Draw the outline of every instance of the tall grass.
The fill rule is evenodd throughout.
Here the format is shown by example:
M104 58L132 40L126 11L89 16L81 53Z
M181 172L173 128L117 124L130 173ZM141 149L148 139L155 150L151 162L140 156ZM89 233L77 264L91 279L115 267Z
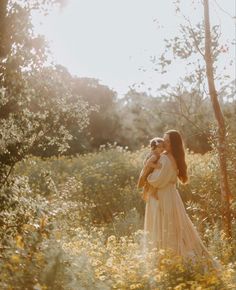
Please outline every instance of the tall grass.
M178 186L187 211L212 255L219 258L224 266L221 278L213 271L202 273L200 265L193 266L184 264L179 257L175 257L166 251L159 253L159 264L157 265L157 254L154 250L144 258L142 250L143 226L145 205L136 186L138 175L142 165L142 161L147 149L131 152L124 148L110 145L102 148L99 152L76 156L72 158L66 157L43 159L32 157L19 163L15 169L11 186L2 190L2 194L11 194L15 199L15 206L1 214L2 228L0 233L2 238L1 247L2 260L0 264L0 288L5 289L235 289L235 264L236 252L234 243L229 243L222 229L221 217L219 213L220 197L217 159L213 152L203 155L187 153L187 159L189 166L190 183L186 186ZM235 238L236 228L234 219L233 224L233 233Z

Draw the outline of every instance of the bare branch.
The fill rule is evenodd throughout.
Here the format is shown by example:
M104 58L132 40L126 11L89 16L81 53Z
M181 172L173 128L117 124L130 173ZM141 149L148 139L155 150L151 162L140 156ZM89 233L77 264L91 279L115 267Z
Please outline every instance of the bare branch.
M231 17L230 18L234 19L236 17L234 16L233 16L223 8L222 8L216 0L214 0L215 3L219 9L227 15Z
M195 36L194 30L193 30L191 22L185 15L184 17L187 22L188 22L190 27L189 28L190 32L191 30L191 34L193 38L195 45L195 46L198 51L203 57L203 58L205 57L204 53L203 53L198 45L197 40Z

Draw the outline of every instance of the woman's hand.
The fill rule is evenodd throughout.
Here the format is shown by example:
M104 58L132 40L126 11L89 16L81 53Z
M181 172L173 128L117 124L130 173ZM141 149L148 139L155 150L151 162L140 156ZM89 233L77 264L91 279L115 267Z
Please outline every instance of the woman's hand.
M151 195L152 196L157 200L159 200L158 193L159 192L152 192Z
M147 192L142 192L141 194L141 198L146 202L148 200L148 196Z
M151 196L155 198L157 200L159 200L158 195L158 189L153 187L154 186L151 186L150 191Z

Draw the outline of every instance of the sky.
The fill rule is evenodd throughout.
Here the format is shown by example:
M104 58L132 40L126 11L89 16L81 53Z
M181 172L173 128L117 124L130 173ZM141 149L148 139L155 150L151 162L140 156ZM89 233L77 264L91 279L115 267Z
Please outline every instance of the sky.
M53 57L54 62L64 65L74 75L99 79L101 83L106 85L118 92L118 95L123 96L134 84L137 90L151 92L154 96L160 86L167 83L174 85L187 69L183 61L171 65L168 69L168 73L164 74L158 73L150 60L150 55L159 57L164 50L165 45L164 40L178 35L178 25L185 22L183 16L176 14L173 0L67 0L66 5L61 9L53 9L48 16L41 15L37 13L33 14L33 21L36 31L44 35L48 41ZM210 0L211 16L211 24L220 24L222 28L222 44L228 44L230 48L228 53L222 54L220 64L222 68L231 58L235 58L235 47L230 45L236 33L236 21L231 16L236 16L236 0ZM182 12L194 24L203 18L203 10L196 1L188 0L183 1ZM231 79L235 78L235 65L228 69Z

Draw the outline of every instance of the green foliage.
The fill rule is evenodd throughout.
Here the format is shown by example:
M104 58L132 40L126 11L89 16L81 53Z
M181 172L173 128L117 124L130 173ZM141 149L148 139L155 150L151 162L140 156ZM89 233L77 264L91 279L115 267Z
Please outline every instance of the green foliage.
M68 157L52 158L46 162L40 159L30 159L20 164L17 168L17 172L25 172L29 178L29 182L34 189L34 192L40 192L46 194L50 192L58 192L60 188L65 193L67 190L66 186L73 186L74 190L68 193L72 199L83 203L87 203L92 208L86 213L91 215L91 220L97 220L97 222L111 221L115 215L121 212L127 213L130 209L130 206L137 208L139 212L143 211L140 201L138 198L138 192L136 188L136 183L138 176L138 170L141 165L141 161L140 157L124 148L114 145L108 145L109 150L102 146L99 153L91 153L84 155L78 155L73 158Z
M130 90L125 97L119 100L119 115L121 119L121 128L118 140L120 145L127 146L132 150L139 149L141 145L147 145L153 136L162 136L165 131L172 128L179 130L183 134L186 147L192 151L198 153L205 153L212 149L210 140L212 137L212 127L214 127L214 117L212 113L211 102L202 92L199 88L203 75L203 71L193 75L195 79L191 80L186 77L180 81L182 82L173 88L169 85L162 86L157 96L152 96L145 93L139 93L134 90ZM228 87L228 94L225 87L221 89L220 96L221 94L222 109L228 117L228 123L233 124L234 118L235 104L232 100L229 102L225 101L228 95L234 94L233 83ZM234 132L233 125L230 131Z
M108 289L112 288L127 289L153 289L151 287L185 289L191 284L193 289L200 287L204 289L232 289L235 282L233 278L235 271L235 244L229 242L221 228L221 216L215 214L219 198L216 156L214 152L203 155L188 153L187 158L189 166L190 184L184 187L180 186L179 191L185 202L186 208L212 255L220 258L223 265L223 273L219 278L214 271L204 272L201 265L186 264L169 253L162 251L159 267L155 264L157 260L155 251L150 253L145 261L142 250L142 233L145 204L136 188L136 183L146 149L132 153L124 148L114 145L101 148L99 152L76 156L72 158L64 156L45 160L35 157L31 157L17 164L13 172L12 185L4 188L3 193L14 196L14 204L1 214L1 254L4 259L0 262L1 274L1 288L19 285L18 289L38 287L40 289ZM234 237L236 233L235 223L233 223Z
M68 155L84 152L88 152L99 148L99 146L105 144L109 142L119 141L121 137L121 122L120 117L118 114L118 101L116 97L116 92L104 85L100 84L98 80L90 78L80 78L74 77L73 86L73 92L77 95L81 96L81 98L91 106L96 106L97 110L92 112L91 112L89 125L87 127L82 133L78 132L77 127L72 125L74 139L70 141L70 148L67 152Z
M145 93L139 93L133 89L129 89L131 90L127 93L124 98L120 99L119 104L119 115L122 121L122 126L120 134L120 143L127 146L132 149L139 149L141 145L147 145L154 134L158 135L158 136L163 134L162 120L162 116L158 114L158 109L161 104L161 99L149 96Z
M68 157L51 158L46 161L39 158L30 158L19 164L16 169L15 174L23 173L27 176L30 186L35 193L47 195L53 194L57 195L61 191L70 196L71 200L89 204L92 208L90 214L91 221L95 219L99 222L109 221L113 220L113 216L124 211L125 214L134 207L141 214L145 211L140 203L139 192L136 187L137 178L142 165L142 158L147 150L146 148L140 151L130 152L125 148L115 145L108 145L107 147L102 146L98 152L84 155L77 155L72 158ZM179 184L179 191L189 210L190 215L198 217L195 221L204 232L206 223L214 224L220 220L219 214L215 211L215 208L220 208L221 198L218 171L218 162L216 153L213 151L203 155L190 153L187 154L188 170L190 181L186 186ZM236 169L232 168L232 174ZM73 188L72 192L68 188Z
M60 66L45 67L45 63L48 57L48 55L45 41L42 36L34 34L30 20L30 8L15 2L5 1L8 5L3 16L4 20L4 29L0 31L3 36L2 50L3 50L0 61L0 116L1 135L0 154L0 183L4 184L15 163L21 160L30 153L40 150L46 150L50 151L50 147L54 146L57 154L66 151L69 147L68 143L73 137L71 134L71 123L79 132L88 125L88 117L91 110L88 104L72 91L72 77L65 69Z
M47 200L38 195L33 198L31 196L31 190L28 183L27 177L23 177L14 178L14 182L7 188L2 188L2 194L10 194L12 197L11 202L5 210L1 212L0 220L1 226L0 236L1 241L0 246L2 261L0 264L0 282L0 289L10 289L9 287L16 289L23 289L24 287L32 287L32 285L36 284L39 273L39 267L44 267L45 263L45 258L41 250L41 245L44 239L46 239L49 234L49 228L47 225L47 217L48 212L47 205ZM18 284L19 288L13 288Z
M200 223L207 221L213 224L216 222L219 216L215 209L220 207L221 198L220 193L220 185L218 173L218 164L217 155L210 153L208 153L203 155L199 154L188 154L187 157L188 168L189 166L188 172L190 180L188 186L181 186L180 190L186 200L190 200L189 205L196 203L199 205L196 207L192 207L197 216ZM204 228L204 223L202 225Z

